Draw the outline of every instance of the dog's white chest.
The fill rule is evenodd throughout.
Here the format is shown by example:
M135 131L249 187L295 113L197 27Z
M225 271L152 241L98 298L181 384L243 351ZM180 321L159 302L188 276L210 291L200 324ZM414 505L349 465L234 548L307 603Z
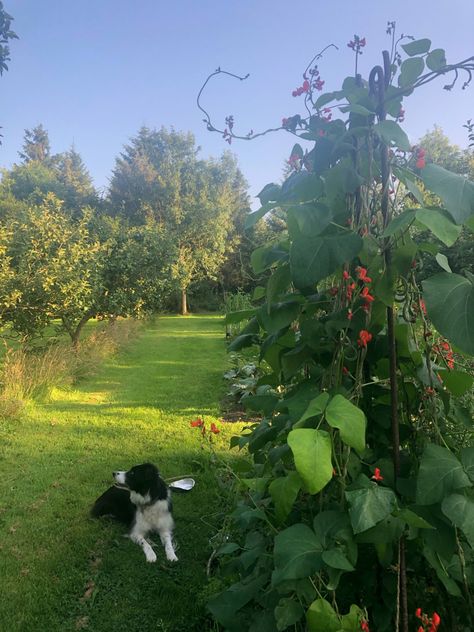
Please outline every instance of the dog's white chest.
M142 532L153 531L171 530L173 527L173 520L168 507L168 500L159 500L153 504L143 507L138 507L136 518L136 525Z

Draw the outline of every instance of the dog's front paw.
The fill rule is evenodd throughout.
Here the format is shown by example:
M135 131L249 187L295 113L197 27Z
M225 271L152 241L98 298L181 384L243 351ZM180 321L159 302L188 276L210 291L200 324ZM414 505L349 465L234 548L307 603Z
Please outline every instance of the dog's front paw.
M175 562L179 561L175 553L170 553L166 555L168 556L167 557L168 561Z
M157 557L156 553L152 550L146 552L146 560L148 563L152 563L156 562L157 558Z

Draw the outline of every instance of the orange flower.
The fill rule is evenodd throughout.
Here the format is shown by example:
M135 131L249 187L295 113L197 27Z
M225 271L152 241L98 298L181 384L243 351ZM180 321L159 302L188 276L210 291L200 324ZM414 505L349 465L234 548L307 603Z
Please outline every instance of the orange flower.
M197 419L193 421L190 423L191 427L202 427L204 424L203 420L201 418L197 418Z
M211 433L216 434L220 433L220 429L212 422L211 424L210 431Z

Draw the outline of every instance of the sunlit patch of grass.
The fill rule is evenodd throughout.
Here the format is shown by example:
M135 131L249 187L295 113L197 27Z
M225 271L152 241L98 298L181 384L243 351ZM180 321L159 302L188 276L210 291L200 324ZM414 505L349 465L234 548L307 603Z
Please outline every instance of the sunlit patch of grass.
M190 427L190 420L199 414L221 427L221 434L213 437L216 450L226 455L230 436L236 432L235 426L219 423L218 401L222 388L221 373L227 361L220 318L204 316L185 318L161 318L141 332L141 336L115 357L106 359L94 377L66 389L55 386L48 401L29 403L20 420L0 421L0 622L7 622L8 632L87 630L98 632L124 632L162 630L173 632L214 630L205 610L206 562L210 553L208 540L222 523L226 507L221 490L217 489L210 453L201 446L199 430ZM122 528L107 521L91 521L87 514L92 501L110 484L111 471L148 460L157 463L165 477L193 475L198 483L192 492L173 497L179 562L174 566L167 563L160 545L157 549L158 564L147 564L140 548L124 538Z

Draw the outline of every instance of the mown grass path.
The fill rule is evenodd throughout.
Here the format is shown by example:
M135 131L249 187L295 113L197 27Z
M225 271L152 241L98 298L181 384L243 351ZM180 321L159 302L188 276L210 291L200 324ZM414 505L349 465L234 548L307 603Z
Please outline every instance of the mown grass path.
M69 391L56 391L51 402L32 405L21 420L0 423L0 632L51 632L83 629L92 632L204 631L213 628L205 613L206 563L209 554L208 539L222 521L222 498L209 465L209 453L201 448L198 431L188 426L195 415L204 415L208 421L218 421L218 402L222 387L221 374L226 362L222 328L217 317L163 317L144 329L138 339L103 367L98 374ZM192 492L174 496L178 564L167 563L160 545L157 564L147 564L141 549L122 536L123 529L107 521L92 521L87 514L93 500L111 483L111 471L149 460L158 464L164 477L193 473L198 483ZM216 439L217 447L225 449L233 429L227 426Z

